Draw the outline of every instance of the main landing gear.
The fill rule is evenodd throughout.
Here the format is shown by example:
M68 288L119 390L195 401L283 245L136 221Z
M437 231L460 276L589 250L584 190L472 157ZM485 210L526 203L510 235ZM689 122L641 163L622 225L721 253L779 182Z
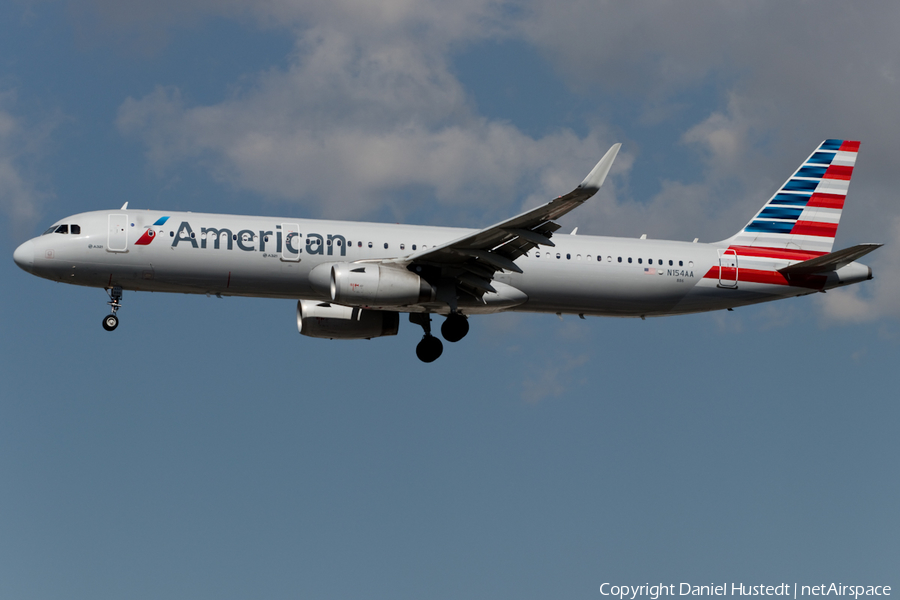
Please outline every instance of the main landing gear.
M424 333L423 337L416 348L416 354L421 361L428 363L432 362L441 356L443 349L442 341L431 334L431 315L427 313L410 313L409 318L412 323L422 326ZM468 333L469 327L467 317L457 312L452 312L446 319L441 327L441 335L449 342L456 342L462 339Z
M122 307L121 298L122 300L122 288L119 286L113 286L112 288L106 290L110 299L108 303L111 307L112 313L103 318L103 328L107 331L113 331L118 325L118 319L116 315L117 311Z
M441 326L441 333L445 340L449 342L456 342L462 339L468 333L469 329L468 318L457 312L451 312Z
M410 313L409 318L411 322L422 326L424 333L423 337L416 348L417 357L422 361L428 363L435 361L442 354L443 348L442 342L431 334L431 317L429 313Z

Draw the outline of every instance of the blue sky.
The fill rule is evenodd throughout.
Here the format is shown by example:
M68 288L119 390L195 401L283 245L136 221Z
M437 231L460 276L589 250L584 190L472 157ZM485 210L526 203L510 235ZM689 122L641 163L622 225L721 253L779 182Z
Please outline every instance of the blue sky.
M0 5L0 229L4 231L0 336L0 598L71 598L598 598L600 583L829 582L900 585L897 365L900 358L900 214L894 190L900 135L895 117L900 63L896 4L793 3L493 2L311 2L47 0ZM526 315L473 317L471 334L431 365L419 364L412 351L422 332L404 320L397 338L335 343L300 337L291 301L126 293L118 331L104 332L105 293L30 277L11 262L14 247L66 214L122 206L481 227L572 189L614 141L624 146L604 190L563 222L581 233L713 241L735 232L823 138L861 139L863 143L836 244L886 243L866 259L877 279L850 289L724 313L642 321Z

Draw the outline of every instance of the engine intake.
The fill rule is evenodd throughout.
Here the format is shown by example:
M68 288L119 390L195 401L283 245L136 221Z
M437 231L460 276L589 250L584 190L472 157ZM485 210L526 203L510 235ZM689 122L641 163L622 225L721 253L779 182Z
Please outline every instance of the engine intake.
M397 335L399 327L399 313L386 311L369 310L315 301L299 300L297 307L297 325L299 333L308 337L332 339L368 339L376 337Z
M310 274L310 283L314 289L337 303L360 307L404 306L433 301L435 297L435 289L426 281L416 274L404 269L369 263L327 263L315 267Z

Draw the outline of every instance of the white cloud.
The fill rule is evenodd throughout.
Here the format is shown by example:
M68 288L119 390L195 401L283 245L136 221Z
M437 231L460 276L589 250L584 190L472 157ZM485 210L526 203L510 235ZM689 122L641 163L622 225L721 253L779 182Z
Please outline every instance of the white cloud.
M572 372L587 363L590 357L585 354L574 356L553 357L529 370L530 374L523 383L522 390L522 397L528 404L536 404L542 401L561 397L566 390L572 378Z
M884 246L863 259L864 263L872 265L874 280L862 284L831 291L819 298L825 324L870 322L886 317L900 318L900 280L894 275L900 271L900 216L891 219L890 236Z
M589 231L599 231L611 235L637 236L647 233L649 237L688 240L697 237L706 242L727 238L744 225L765 202L776 188L808 154L795 157L794 162L769 167L763 155L752 151L757 134L756 123L741 110L743 99L732 93L724 110L714 112L702 121L688 127L682 135L679 145L666 151L673 155L687 152L693 159L695 176L693 180L661 179L659 192L644 202L638 202L618 192L615 181L607 184L609 188L601 191L600 200L584 207L573 217ZM650 172L630 172L634 158L626 157L626 175L635 178L657 178L657 174Z
M302 31L289 69L263 72L253 86L216 105L185 107L180 90L161 88L140 99L128 98L120 107L117 123L121 133L139 138L146 144L150 161L161 171L184 160L204 163L218 180L275 198L306 203L309 208L329 217L364 216L409 189L430 190L425 195L446 206L491 206L485 212L505 217L514 208L509 205L530 193L544 201L573 188L612 142L596 131L580 138L565 128L535 140L507 123L489 121L475 114L459 81L450 73L444 49L417 45L416 40L401 37L362 42L344 31L322 26ZM410 206L393 206L400 217ZM420 200L406 199L411 206ZM526 196L526 203L538 200Z
M460 0L450 3L437 0L385 0L375 3L358 0L159 0L152 2L138 0L91 0L69 5L83 44L96 43L96 37L111 36L128 46L151 53L159 51L168 41L169 32L175 29L193 27L207 19L221 17L254 22L260 27L302 31L312 27L339 29L365 45L374 40L396 39L415 40L421 46L440 46L497 29L501 20L503 2L496 0Z
M0 93L0 210L8 220L13 229L29 229L39 217L39 206L50 194L40 189L35 171L35 163L41 152L43 144L56 124L57 119L52 119L42 124L35 126L27 124L7 108L15 103L15 94L11 92Z
M543 50L573 85L603 94L624 94L654 113L667 105L684 105L684 96L697 96L700 90L725 105L698 124L686 124L687 141L704 141L719 164L707 176L743 178L747 173L765 173L806 156L812 145L828 137L863 140L860 168L852 189L879 187L866 204L873 215L897 212L886 182L893 182L895 157L900 153L900 124L892 118L900 88L900 41L894 31L900 12L897 2L871 2L864 12L849 4L812 5L807 3L760 2L749 4L722 2L619 2L599 0L564 0L551 4L532 2L529 17L517 23L520 33ZM684 117L676 110L668 114L671 121Z

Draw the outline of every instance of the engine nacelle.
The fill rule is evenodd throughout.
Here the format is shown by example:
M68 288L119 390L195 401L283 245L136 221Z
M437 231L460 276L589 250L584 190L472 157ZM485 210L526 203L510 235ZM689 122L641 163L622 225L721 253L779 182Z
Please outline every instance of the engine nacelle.
M312 287L335 302L346 305L368 307L403 306L434 301L436 289L418 275L402 268L395 268L373 263L327 263L314 267L309 276Z
M297 307L297 326L300 334L315 338L338 339L368 339L376 337L397 335L399 327L399 313L386 311L369 310L315 301L299 300Z

